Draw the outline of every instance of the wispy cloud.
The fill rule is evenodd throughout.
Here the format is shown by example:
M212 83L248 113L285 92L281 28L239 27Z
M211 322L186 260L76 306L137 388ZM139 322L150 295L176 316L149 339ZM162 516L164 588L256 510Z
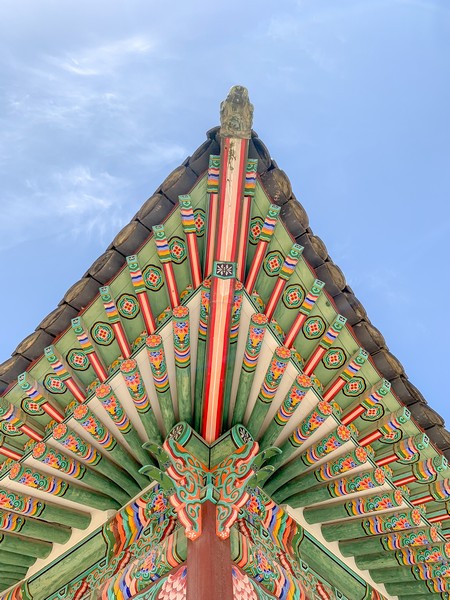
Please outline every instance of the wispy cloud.
M137 55L145 55L155 50L157 46L156 39L145 36L133 36L105 44L96 46L76 52L67 54L63 56L48 56L47 61L51 64L64 70L72 74L83 76L92 76L110 74L114 72L120 67L127 63L131 58L135 59Z
M127 211L124 212L127 182L106 172L93 173L89 167L80 165L63 172L57 172L47 179L26 178L25 183L25 193L19 197L3 199L2 203L5 207L3 218L0 224L0 250L10 250L19 244L33 239L60 238L73 241L83 236L85 243L94 236L106 245L117 230L127 219Z

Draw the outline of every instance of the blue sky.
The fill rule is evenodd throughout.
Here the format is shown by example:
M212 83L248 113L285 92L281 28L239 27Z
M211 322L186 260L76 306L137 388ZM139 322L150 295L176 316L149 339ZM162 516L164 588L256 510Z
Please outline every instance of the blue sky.
M450 420L450 410L441 381L448 368L445 330L450 291L450 4L445 0L316 0L246 3L236 0L226 2L129 0L125 3L107 1L3 0L0 4L0 282L0 360L5 360L19 343L54 308L70 285L77 281L168 173L204 140L204 131L217 124L219 104L233 84L247 85L255 108L254 127L291 180L295 194L307 209L314 232L322 238L394 354L400 358L412 382L420 388L430 404Z

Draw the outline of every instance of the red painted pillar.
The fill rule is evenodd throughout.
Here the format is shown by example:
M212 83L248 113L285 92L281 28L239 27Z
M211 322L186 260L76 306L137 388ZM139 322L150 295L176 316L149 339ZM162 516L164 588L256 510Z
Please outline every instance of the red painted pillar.
M233 600L232 569L230 539L221 540L216 534L216 506L207 500L202 507L202 535L194 541L188 540L187 567L187 595L186 600Z

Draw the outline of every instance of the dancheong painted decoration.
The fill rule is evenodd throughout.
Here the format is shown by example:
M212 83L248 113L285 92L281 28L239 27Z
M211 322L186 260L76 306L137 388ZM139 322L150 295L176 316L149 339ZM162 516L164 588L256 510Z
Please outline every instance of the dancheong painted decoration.
M167 179L55 309L0 368L0 600L207 600L360 600L450 598L450 472L447 461L450 439L439 416L429 408L373 325L319 238L313 235L304 209L293 196L289 181L251 128L253 109L245 87L235 86L221 106L221 126L209 131L205 142Z

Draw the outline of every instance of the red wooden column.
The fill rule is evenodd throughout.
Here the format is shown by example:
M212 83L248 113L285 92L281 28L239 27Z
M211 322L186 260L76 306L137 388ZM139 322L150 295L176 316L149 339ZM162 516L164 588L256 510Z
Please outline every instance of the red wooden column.
M206 501L202 507L202 534L195 540L188 540L187 567L187 595L186 600L233 600L232 569L230 539L221 540L216 534L216 507L211 501Z

